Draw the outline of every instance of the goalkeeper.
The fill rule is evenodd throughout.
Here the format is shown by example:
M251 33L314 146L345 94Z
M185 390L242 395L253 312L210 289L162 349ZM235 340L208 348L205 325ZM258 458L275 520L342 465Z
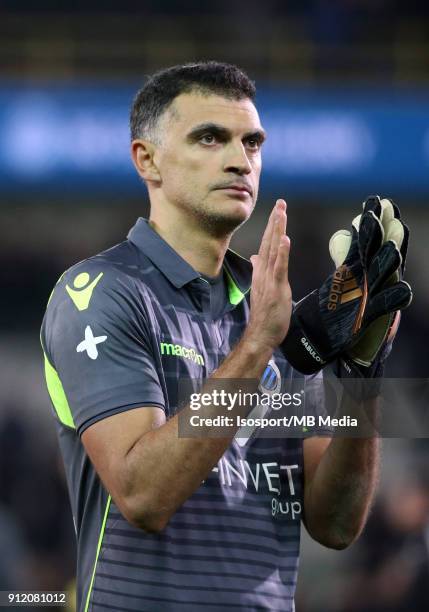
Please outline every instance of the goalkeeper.
M249 262L228 249L232 233L250 217L257 199L265 135L254 102L255 86L242 71L231 65L209 62L169 68L151 77L135 98L131 114L132 156L137 171L149 190L150 220L139 219L124 242L73 267L60 278L48 305L42 329L46 376L67 477L78 544L77 603L78 611L135 610L142 612L252 610L293 612L302 520L315 541L340 550L354 541L362 530L376 487L379 449L377 439L344 439L315 436L302 439L265 439L254 432L246 438L179 438L177 382L185 377L201 380L256 378L275 386L305 376L306 385L321 389L321 368L328 364L338 373L355 373L351 380L378 381L397 325L397 311L408 306L412 293L402 278L407 235L396 208L372 197L350 233L341 231L330 243L337 270L323 285L293 308L288 275L290 241L286 234L286 203L281 199L274 205L257 254ZM346 390L371 408L377 388L363 384ZM215 417L219 410L213 405L203 406L204 417ZM320 392L314 410L323 410ZM250 307L244 296L250 291Z

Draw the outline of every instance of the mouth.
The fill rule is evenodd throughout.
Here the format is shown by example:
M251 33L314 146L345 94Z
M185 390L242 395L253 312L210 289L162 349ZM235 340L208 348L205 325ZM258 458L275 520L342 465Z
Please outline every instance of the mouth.
M229 192L233 195L248 196L252 197L252 190L249 186L238 184L233 184L231 185L227 185L220 187L219 187L214 190L220 190Z

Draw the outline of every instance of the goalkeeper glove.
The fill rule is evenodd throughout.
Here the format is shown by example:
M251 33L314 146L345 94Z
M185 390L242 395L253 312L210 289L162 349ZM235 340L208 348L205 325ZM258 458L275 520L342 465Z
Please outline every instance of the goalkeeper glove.
M411 303L412 295L410 286L404 281L400 280L387 287L383 286L400 268L402 260L401 255L394 241L389 240L383 244L384 231L381 219L382 207L378 196L372 196L366 200L363 213L358 226L352 225L348 249L344 248L341 257L343 261L327 279L319 289L312 292L294 306L288 333L280 347L291 365L304 374L315 373L347 349L351 349L364 335L371 323L380 317L406 308Z
M400 320L400 312L380 316L376 321L372 322L357 343L339 357L333 369L336 375L341 378L346 389L353 397L362 399L378 395L381 382L381 378L384 372L385 362L391 351L392 345L398 329ZM402 279L405 268L409 237L409 229L402 221L399 209L391 200L385 199L372 198L364 202L364 210L372 210L380 219L384 232L383 245L390 240L394 242L401 255L401 264L392 276L385 282L384 287L388 287ZM330 254L336 266L341 265L344 255L348 251L351 240L351 234L345 230L340 230L333 235L329 244ZM353 220L353 224L358 230L361 216ZM373 379L372 383L367 379Z
M364 204L364 211L372 210L381 221L384 235L383 244L385 244L390 240L394 242L401 255L401 264L391 277L385 282L384 287L388 287L401 280L404 273L408 246L409 228L402 222L399 209L391 200L385 199L381 200L377 197L368 199ZM369 368L374 362L379 351L387 338L396 314L392 313L380 317L370 325L356 344L347 351L347 355L357 364ZM337 268L341 265L350 247L352 238L351 233L346 230L339 230L331 238L329 245L330 254ZM354 227L359 230L361 214L353 220ZM399 323L399 314L396 318Z

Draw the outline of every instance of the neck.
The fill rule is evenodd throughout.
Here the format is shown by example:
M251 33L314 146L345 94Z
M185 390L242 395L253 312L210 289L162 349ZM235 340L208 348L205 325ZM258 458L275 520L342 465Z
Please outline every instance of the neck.
M172 207L168 208L167 214L160 214L158 209L152 206L149 221L152 228L188 263L197 271L210 276L217 276L221 270L225 254L232 236L214 237L207 231L190 215Z

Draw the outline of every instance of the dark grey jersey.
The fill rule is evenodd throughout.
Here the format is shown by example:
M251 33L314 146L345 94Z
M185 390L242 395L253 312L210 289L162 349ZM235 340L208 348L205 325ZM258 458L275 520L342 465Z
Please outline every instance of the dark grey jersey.
M165 611L292 610L298 564L302 502L302 439L264 439L256 431L246 439L235 440L195 493L180 507L161 534L149 534L132 526L125 520L103 486L80 441L81 432L102 418L138 407L159 406L169 419L178 410L178 382L186 378L204 380L217 368L242 334L248 318L248 305L243 295L250 289L251 264L232 251L227 252L224 263L228 299L222 311L211 308L211 286L170 247L144 220L140 218L124 242L71 268L61 277L50 298L42 328L47 385L52 401L65 466L78 544L77 604L79 612L108 610L148 612ZM297 375L277 350L262 378L286 385L296 378L317 387L320 379ZM321 391L313 409L322 411Z

